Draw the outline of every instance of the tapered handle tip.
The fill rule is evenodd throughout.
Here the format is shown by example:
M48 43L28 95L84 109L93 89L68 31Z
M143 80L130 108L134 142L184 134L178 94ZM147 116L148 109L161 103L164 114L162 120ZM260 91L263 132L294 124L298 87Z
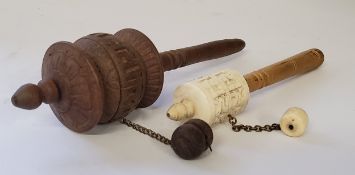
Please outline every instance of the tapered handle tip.
M227 39L226 41L230 46L232 49L230 50L233 50L233 53L236 53L244 49L246 45L245 41L241 39Z
M315 58L317 59L317 63L316 64L318 68L322 63L323 65L324 59L324 54L320 49L314 48L310 50L312 51L311 52L316 55Z
M233 54L238 52L242 50L245 46L245 42L240 39L225 39L223 40L214 41L195 46L174 50L164 52L160 53L160 57L163 64L164 70L167 71L175 69L200 62L219 58Z

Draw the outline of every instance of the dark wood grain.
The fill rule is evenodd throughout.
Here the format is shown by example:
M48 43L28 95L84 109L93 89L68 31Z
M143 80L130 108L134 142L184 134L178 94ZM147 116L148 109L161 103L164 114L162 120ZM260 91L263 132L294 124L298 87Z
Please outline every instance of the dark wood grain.
M174 132L171 139L171 146L175 153L180 157L187 160L195 159L199 156L206 150L210 147L213 141L213 133L211 127L207 123L202 120L198 119L192 119L177 128Z
M109 40L98 36L100 34L94 34L81 38L74 43L76 45L89 54L90 54L97 67L102 78L104 91L104 104L103 115L101 116L100 123L105 123L111 120L116 113L121 99L121 90L119 82L119 78L118 71L113 60L113 55L111 50L109 46L110 42Z
M43 60L42 73L42 79L37 85L29 84L23 86L12 96L12 103L16 106L25 109L36 109L42 102L48 103L59 120L66 126L72 130L78 132L84 132L90 129L99 123L106 123L125 117L132 111L138 107L146 107L154 103L160 95L163 86L164 76L164 71L177 68L206 60L213 59L240 51L245 45L244 41L238 39L234 40L223 40L177 50L165 52L160 54L150 39L142 33L134 29L123 29L114 35L103 33L96 33L81 38L74 43L64 42L58 42L51 46L47 51Z
M245 42L240 39L227 39L223 40L215 41L195 46L174 50L164 52L160 54L163 65L165 71L167 71L175 69L200 62L204 61L218 58L233 54L242 50L245 46Z
M105 96L104 114L101 118L100 123L106 123L114 119L125 117L130 112L135 109L143 97L145 84L146 84L146 71L139 54L129 47L120 42L111 34L98 33L96 34L92 34L76 41L75 44L82 48L91 55L98 67L102 76L104 82Z
M126 43L130 45L141 55L142 61L144 64L146 69L147 79L145 91L144 95L138 107L143 108L152 105L156 101L160 94L162 90L164 79L164 70L161 61L159 53L154 45L149 38L142 33L137 30L133 29L123 29L115 34L116 38L120 41Z
M99 121L102 115L104 100L102 79L95 65L90 56L71 43L65 42L59 42L52 45L47 51L43 59L42 72L42 80L52 80L57 84L60 94L60 100L50 103L50 107L61 122L70 129L77 132L84 132L94 127Z

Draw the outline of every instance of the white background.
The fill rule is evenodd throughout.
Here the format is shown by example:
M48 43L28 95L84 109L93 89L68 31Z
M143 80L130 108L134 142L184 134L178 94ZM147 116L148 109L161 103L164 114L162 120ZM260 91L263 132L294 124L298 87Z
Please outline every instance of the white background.
M68 0L54 1L34 0L30 1L8 0L0 0L0 174L34 174L38 175L59 174L106 174L265 174L353 174L355 154L355 94L355 51L355 1L320 1L301 0L288 2L284 0L260 1L211 1L194 0L172 1L135 1L131 0L91 1ZM325 62L319 69L253 93L245 112L239 115L239 122L247 124L267 124L278 121L287 108L294 106L304 107L310 117L310 124L305 135L299 138L290 138L280 132L260 133L232 132L228 123L221 124L213 128L214 133L213 152L205 154L197 160L187 161L178 158L169 147L116 122L108 125L99 126L88 133L78 134L70 131L57 120L47 105L43 105L36 110L28 111L15 108L10 101L11 96L20 85L27 83L37 83L40 79L41 64L44 53L49 45L57 41L73 41L87 34L98 32L114 33L119 30L128 27L136 28L150 37L160 51L198 44L209 41L226 38L243 38L248 45L242 52L220 59L165 73L165 82L162 94L155 104L145 109L140 109L130 114L128 118L170 137L179 123L167 119L165 113L172 100L172 92L178 84L226 68L236 69L244 73L260 68L307 49L315 47L321 49L325 55Z

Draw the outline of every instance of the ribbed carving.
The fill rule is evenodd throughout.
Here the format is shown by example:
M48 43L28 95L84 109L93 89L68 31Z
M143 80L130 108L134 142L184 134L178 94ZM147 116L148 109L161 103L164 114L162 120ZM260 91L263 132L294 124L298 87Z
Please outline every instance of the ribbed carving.
M250 92L257 90L275 83L295 75L304 73L313 70L317 68L322 64L324 60L324 56L322 52L318 49L312 49L305 51L284 60L245 75L244 77L248 84Z
M113 119L117 119L122 118L126 116L137 107L141 100L144 94L146 82L146 73L144 65L141 61L139 54L132 49L122 43L118 42L115 38L115 46L113 50L115 51L116 57L114 60L119 71L120 82L121 88L121 101L116 114Z
M123 29L115 34L115 37L120 41L126 43L130 45L140 54L146 68L147 79L145 91L144 95L138 107L145 107L149 106L154 103L159 96L163 87L164 75L163 76L164 71L160 59L159 54L153 43L149 39L149 38L142 33L134 29Z
M89 55L84 52L79 48L75 47L72 43L63 42L59 42L52 45L47 51L43 59L42 72L42 80L53 80L56 84L60 93L60 100L50 104L51 108L59 120L66 126L72 130L78 132L83 132L88 130L95 126L99 122L103 109L103 91L101 77Z
M101 75L103 81L104 91L104 107L103 114L100 120L100 123L104 123L110 121L117 111L121 97L118 71L113 61L112 54L108 45L111 45L107 39L103 38L104 34L94 34L81 38L74 43L76 45L82 49L86 52L91 55L91 57L96 64Z
M105 93L105 113L101 119L101 124L115 119L125 117L130 112L136 108L142 97L144 92L145 76L144 66L141 62L138 54L128 47L116 40L113 35L98 33L96 34L92 34L77 41L76 43L85 49L95 57L95 61L100 69L104 81ZM87 47L91 45L91 48Z

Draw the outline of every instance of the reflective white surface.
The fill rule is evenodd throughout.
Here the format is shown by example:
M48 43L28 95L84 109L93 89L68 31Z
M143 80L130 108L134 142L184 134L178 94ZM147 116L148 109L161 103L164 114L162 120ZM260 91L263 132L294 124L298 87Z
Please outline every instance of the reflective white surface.
M259 174L352 174L355 170L354 166L355 152L355 92L355 51L355 18L354 1L315 1L303 0L286 2L282 0L262 1L212 1L191 0L175 1L114 1L74 1L70 0L54 1L34 0L30 1L8 0L0 0L0 174L25 174L29 175L66 174L106 174ZM317 47L325 53L325 62L318 70L286 81L253 93L246 109L239 117L240 122L246 124L266 124L278 122L284 111L291 106L303 107L309 115L309 125L305 135L299 138L286 137L282 132L260 133L232 132L228 124L222 124L213 128L214 133L213 152L205 154L198 160L186 161L178 158L169 147L116 122L109 125L99 126L89 133L79 134L70 131L57 120L47 104L35 110L29 111L14 108L10 101L11 96L20 85L27 83L37 83L40 78L42 57L49 45L57 41L73 41L87 34L98 32L114 33L119 30L127 27L136 28L150 37L160 51L198 44L208 41L226 38L243 38L247 45L244 51L222 59L212 61L165 73L165 82L162 94L156 103L149 108L136 110L127 117L132 120L170 137L179 123L170 120L164 115L172 100L172 92L178 84L226 68L233 68L245 73L260 68L307 49Z

